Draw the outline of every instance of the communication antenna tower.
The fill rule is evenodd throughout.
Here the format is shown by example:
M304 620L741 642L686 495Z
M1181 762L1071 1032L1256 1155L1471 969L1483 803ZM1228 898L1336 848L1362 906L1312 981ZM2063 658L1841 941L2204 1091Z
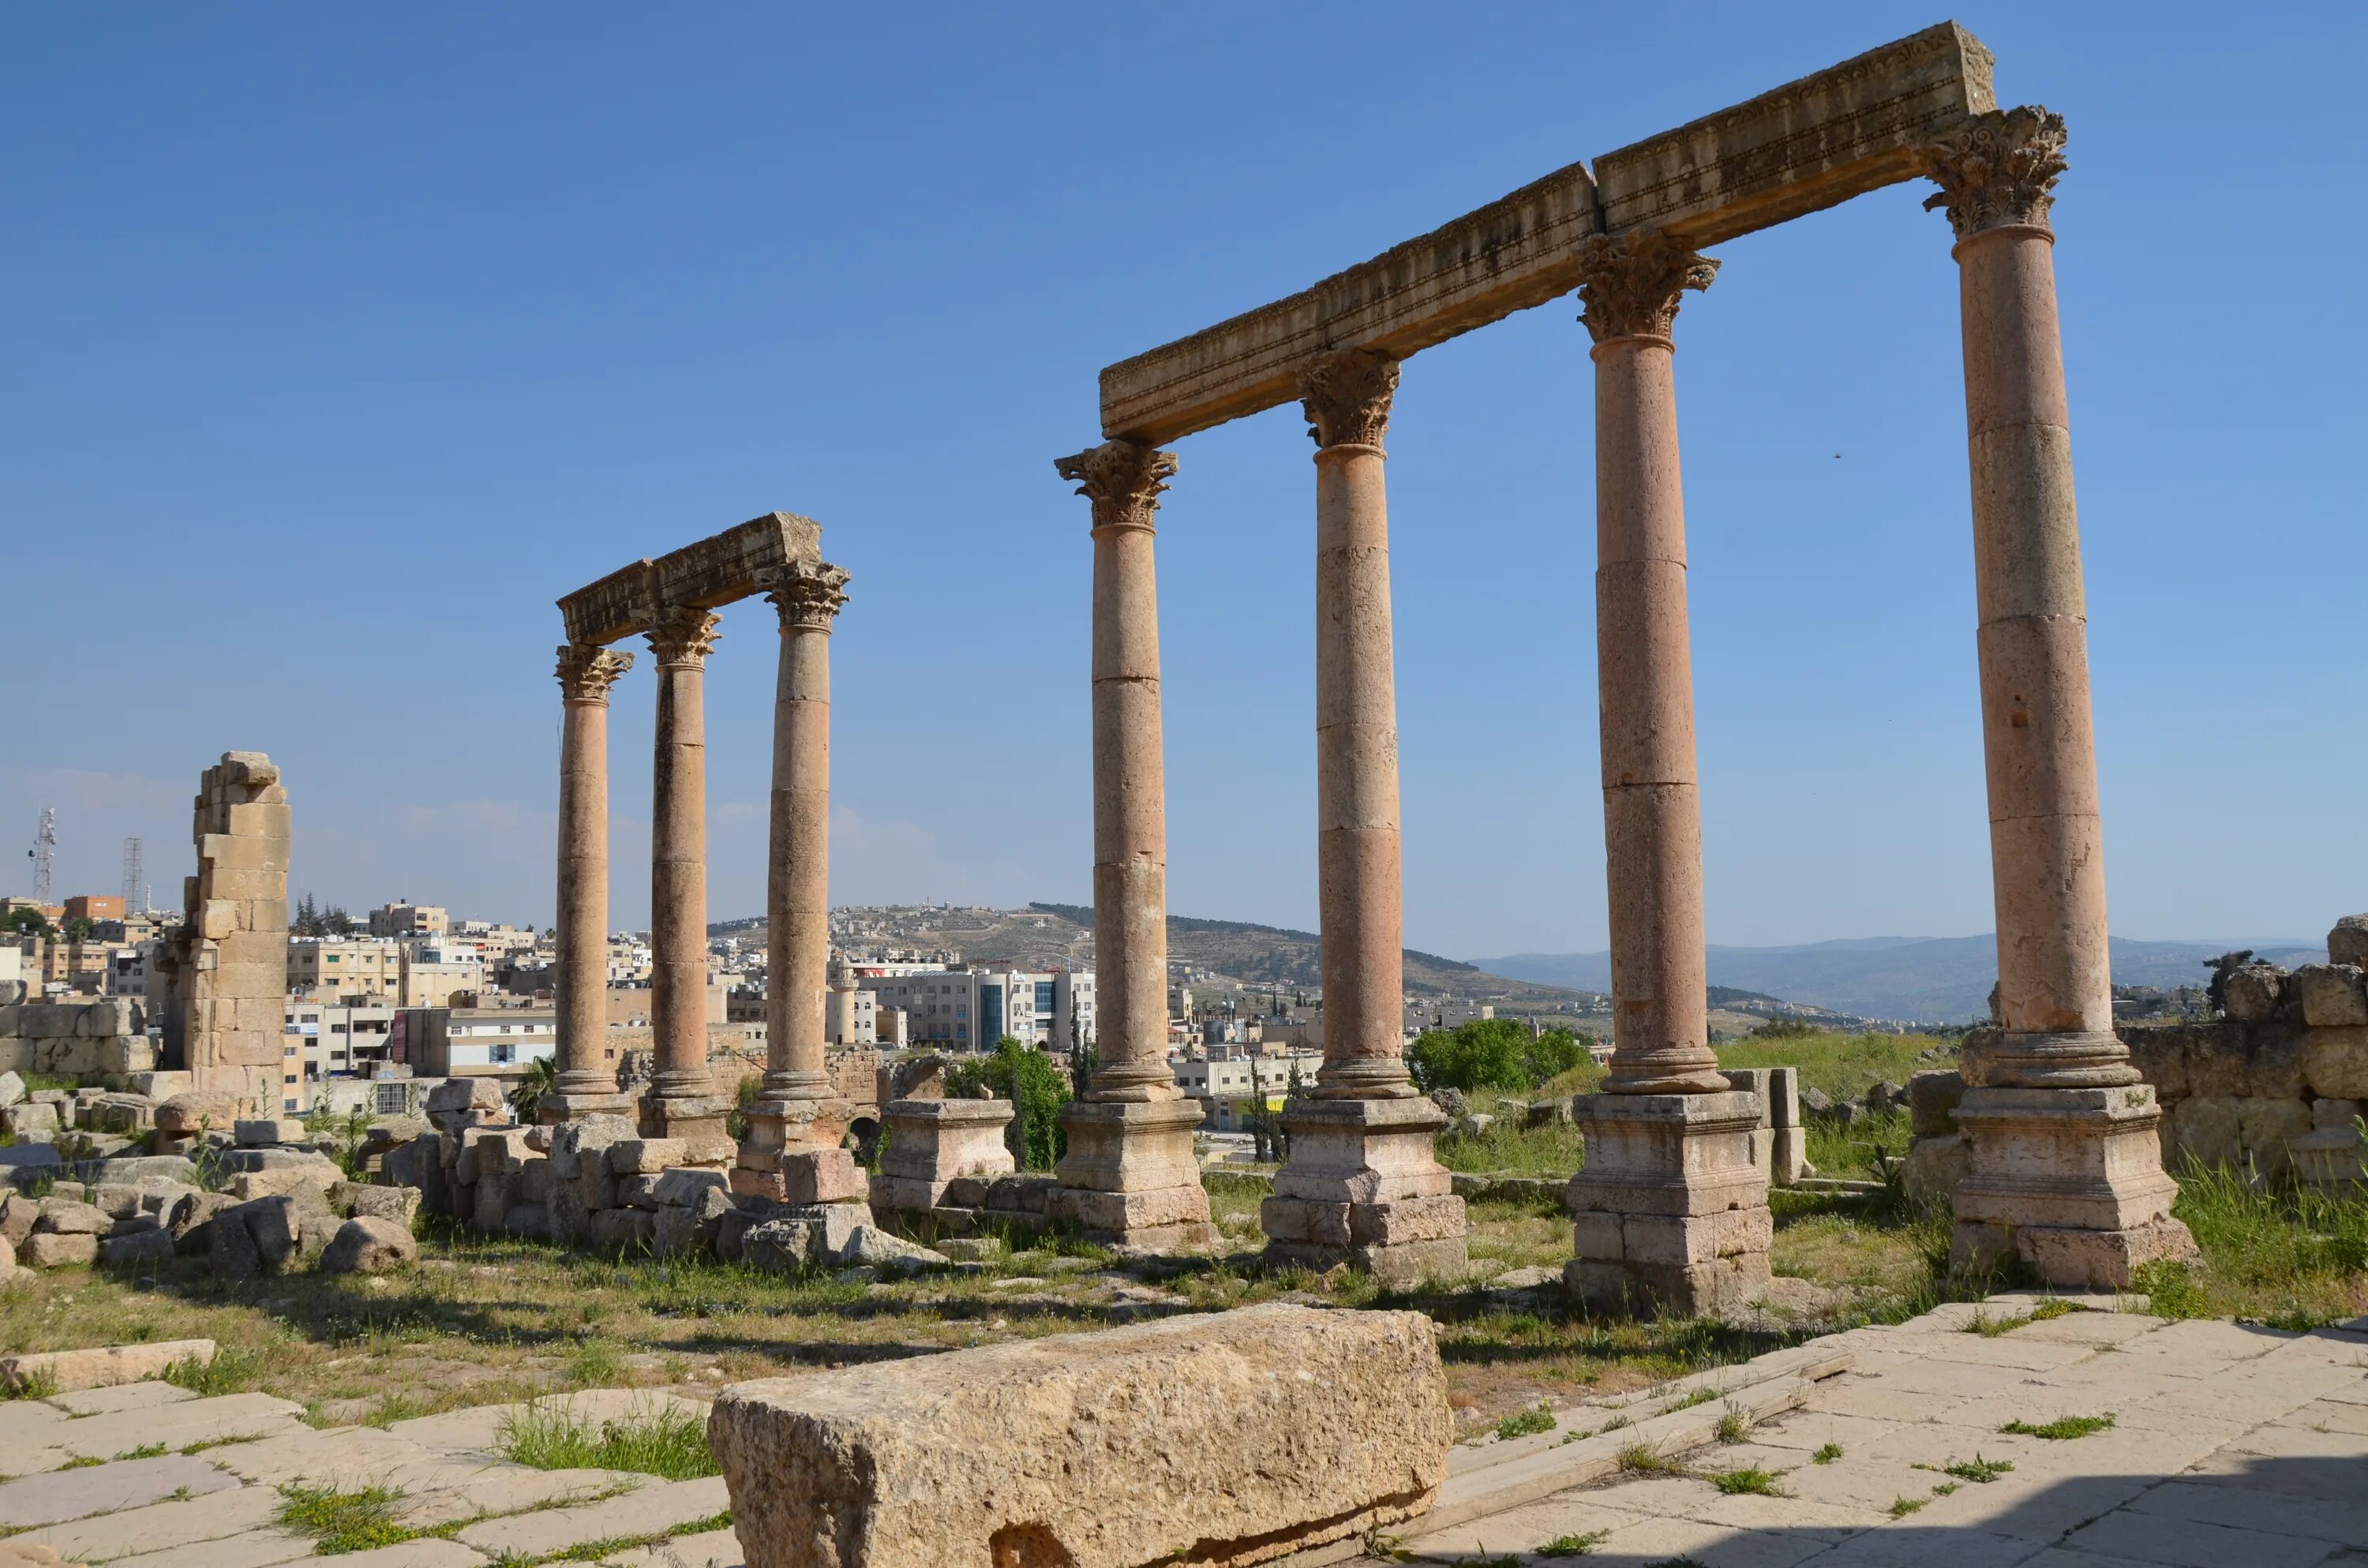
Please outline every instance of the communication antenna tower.
M34 845L27 853L33 863L33 897L36 903L47 905L51 897L52 868L56 841L54 808L43 807Z
M142 883L142 840L136 835L123 840L122 881L122 907L125 916L146 913Z

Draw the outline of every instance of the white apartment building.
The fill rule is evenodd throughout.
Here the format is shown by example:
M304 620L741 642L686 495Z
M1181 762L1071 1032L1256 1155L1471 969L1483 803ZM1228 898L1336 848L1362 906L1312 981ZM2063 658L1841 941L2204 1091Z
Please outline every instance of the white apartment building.
M369 1076L377 1065L388 1060L391 1026L396 1009L391 1006L344 1006L291 995L286 1006L284 1029L290 1041L302 1040L298 1054L302 1063L302 1078L309 1084L334 1075Z
M481 993L484 987L484 966L472 951L438 941L414 941L402 943L399 994L401 1005L406 1007L445 1007L455 992Z
M346 997L362 999L396 998L401 993L404 946L393 938L289 937L288 983L290 992L332 1001Z
M1247 1125L1247 1118L1262 1099L1269 1110L1281 1110L1294 1067L1304 1089L1312 1090L1322 1059L1320 1052L1298 1052L1287 1054L1227 1056L1216 1059L1190 1058L1173 1063L1177 1085L1202 1107L1204 1127L1213 1131L1238 1131Z
M449 915L445 907L415 905L405 903L394 903L370 911L367 916L368 931L371 937L393 938L442 936L450 929Z

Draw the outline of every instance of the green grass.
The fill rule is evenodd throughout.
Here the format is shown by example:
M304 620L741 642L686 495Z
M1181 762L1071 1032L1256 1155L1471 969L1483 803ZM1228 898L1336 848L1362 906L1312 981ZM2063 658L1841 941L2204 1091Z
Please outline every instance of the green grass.
M1620 1450L1617 1460L1621 1471L1628 1474L1648 1476L1672 1476L1684 1474L1683 1465L1677 1460L1660 1453L1648 1445L1640 1442L1628 1445Z
M2015 1468L2012 1461L1990 1461L1977 1453L1972 1460L1954 1461L1942 1467L1942 1472L1960 1480L1982 1483L1991 1483Z
M1542 1401L1536 1404L1503 1417L1496 1425L1495 1431L1498 1440L1508 1440L1553 1430L1557 1424L1547 1402Z
M530 1402L523 1411L505 1418L497 1436L498 1452L514 1462L543 1470L599 1469L626 1471L679 1481L718 1474L721 1471L708 1445L702 1422L689 1413L671 1406L654 1407L649 1413L595 1424L574 1415L563 1403Z
M142 1446L115 1455L116 1460L132 1460L161 1457L167 1452L167 1446L160 1442Z
M2070 1440L2112 1428L2116 1425L2114 1415L2108 1414L2103 1415L2065 1416L2047 1423L2035 1425L2018 1420L2008 1423L1999 1428L2001 1434L2028 1436L2049 1440Z
M1532 1555L1547 1558L1565 1558L1589 1555L1611 1534L1608 1528L1583 1533L1565 1533L1539 1547Z
M1747 1494L1774 1496L1790 1495L1779 1484L1780 1473L1754 1466L1711 1473L1705 1477L1723 1494L1733 1495Z
M1928 1499L1919 1499L1898 1495L1893 1501L1886 1511L1892 1518L1904 1517L1926 1506Z
M1862 1100L1867 1089L1880 1080L1904 1085L1915 1073L1955 1067L1954 1042L1922 1035L1813 1033L1772 1038L1752 1038L1721 1044L1714 1049L1722 1068L1795 1067L1802 1090L1817 1089L1839 1100ZM1919 1062L1921 1052L1937 1048L1946 1052L1941 1060Z
M1731 1445L1741 1443L1748 1435L1750 1425L1748 1417L1742 1410L1731 1408L1722 1415L1714 1429L1714 1436L1719 1442Z
M204 1398L243 1392L255 1388L268 1369L267 1358L261 1350L222 1346L211 1361L186 1359L173 1363L161 1374L162 1380Z
M2362 1275L2368 1270L2368 1201L2335 1199L2304 1188L2258 1188L2240 1172L2190 1164L2176 1173L2181 1190L2173 1214L2188 1224L2204 1257L2203 1269L2164 1259L2143 1267L2136 1282L2156 1316L2248 1318L2301 1332L2361 1314Z
M109 1461L92 1456L83 1456L70 1460L57 1468L62 1471L66 1471L98 1467Z
M1829 1465L1843 1457L1845 1451L1841 1445L1832 1442L1827 1442L1812 1454L1812 1462L1818 1465Z
M54 1369L43 1368L23 1377L21 1381L0 1387L0 1401L48 1399L59 1392Z
M1662 1414L1673 1413L1695 1407L1713 1402L1719 1397L1717 1391L1708 1386L1696 1388L1663 1407Z
M617 1537L579 1544L552 1555L524 1555L509 1552L499 1553L494 1561L493 1568L537 1568L541 1565L574 1562L598 1562L628 1551L658 1545L666 1540L730 1528L734 1517L728 1508L709 1517L686 1523L655 1534Z
M394 1507L405 1496L402 1490L374 1484L353 1489L290 1483L282 1486L278 1523L290 1532L314 1537L316 1555L334 1555L370 1550L418 1539L422 1532L399 1524L393 1518Z

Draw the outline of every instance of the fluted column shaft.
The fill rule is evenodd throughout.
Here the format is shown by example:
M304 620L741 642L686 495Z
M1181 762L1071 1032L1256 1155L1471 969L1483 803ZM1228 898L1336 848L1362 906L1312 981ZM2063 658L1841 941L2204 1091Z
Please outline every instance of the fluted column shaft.
M2139 1081L2112 1029L2105 892L2086 642L2085 602L2048 217L2051 184L2064 167L2062 120L2042 109L2021 108L1989 115L1936 154L1930 172L1943 188L1927 205L1947 208L1957 235L1978 611L1977 641L1998 956L1999 1013L2006 1037L1968 1075L1990 1085L2040 1087L2113 1086Z
M1320 356L1303 374L1300 391L1317 450L1315 590L1319 898L1325 1056L1315 1090L1318 1098L1400 1098L1414 1093L1403 1059L1403 919L1398 764L1383 438L1399 372L1395 361L1360 350L1341 350Z
M825 1059L829 947L828 913L828 830L830 772L830 640L835 616L844 602L848 574L832 565L792 568L768 595L780 615L780 646L775 711L768 892L768 1098L819 1099L830 1087Z
M615 1070L604 1062L601 1048L607 1033L606 1000L609 893L609 813L608 739L609 694L615 681L632 665L632 655L592 645L569 644L558 649L558 676L564 695L557 864L555 1003L555 1091L541 1113L552 1119L565 1119L568 1098L617 1095Z
M1613 1093L1720 1092L1727 1087L1708 1041L1701 836L1687 598L1687 557L1673 373L1673 324L1682 290L1706 288L1717 266L1656 233L1595 242L1586 252L1583 317L1595 339L1600 721L1615 1045L1605 1089Z
M1179 1096L1167 1061L1165 795L1157 605L1154 543L1157 495L1177 470L1175 455L1129 441L1111 441L1055 464L1092 503L1093 576L1091 676L1096 940L1100 1003L1097 1063L1087 1098L1103 1103L1165 1101Z
M713 1091L707 1059L708 971L703 669L718 619L712 613L696 608L668 611L647 634L659 666L653 800L652 967L655 1092L662 1099L707 1096Z

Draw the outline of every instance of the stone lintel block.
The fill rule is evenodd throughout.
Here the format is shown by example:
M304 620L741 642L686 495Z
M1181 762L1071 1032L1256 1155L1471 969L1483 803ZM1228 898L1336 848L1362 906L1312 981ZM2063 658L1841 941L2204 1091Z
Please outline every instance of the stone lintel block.
M655 560L630 564L562 598L559 602L570 642L609 645L647 630L647 608L653 604L723 604L765 591L774 573L786 564L819 564L820 525L809 518L775 511L689 544Z
M1180 1098L1167 1101L1140 1102L1073 1101L1063 1108L1061 1120L1067 1134L1067 1147L1057 1172L1065 1187L1113 1193L1201 1187L1200 1169L1192 1138L1203 1115L1196 1101Z
M1184 1559L1215 1564L1260 1562L1353 1537L1425 1508L1443 1480L1452 1428L1433 1326L1417 1313L1333 1312L1274 1303L1225 1313L1170 1319L1047 1342L1024 1341L798 1378L741 1383L719 1395L708 1428L733 1500L735 1528L751 1562L775 1568L971 1568L983 1563L1128 1565ZM841 1553L841 1541L861 1541L857 1556Z
M1452 1194L1452 1176L1434 1157L1431 1140L1447 1123L1447 1116L1425 1096L1379 1100L1310 1100L1283 1112L1283 1124L1292 1136L1291 1158L1275 1178L1274 1195L1325 1202L1372 1203Z
M1053 1221L1078 1223L1091 1237L1132 1239L1136 1233L1186 1226L1208 1227L1210 1210L1206 1191L1198 1185L1137 1191L1107 1191L1062 1187L1052 1191L1045 1212Z

